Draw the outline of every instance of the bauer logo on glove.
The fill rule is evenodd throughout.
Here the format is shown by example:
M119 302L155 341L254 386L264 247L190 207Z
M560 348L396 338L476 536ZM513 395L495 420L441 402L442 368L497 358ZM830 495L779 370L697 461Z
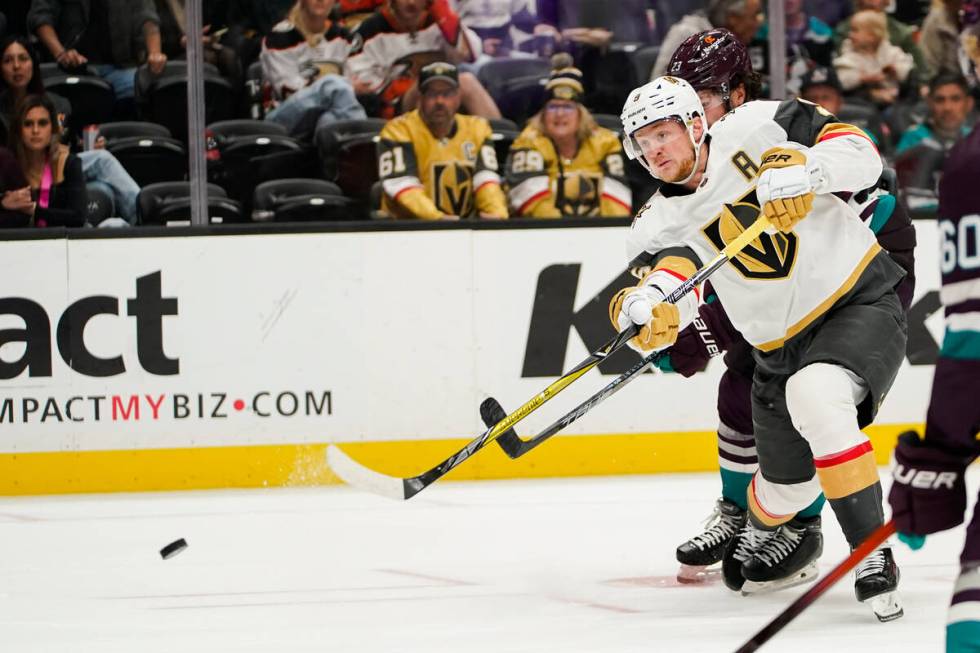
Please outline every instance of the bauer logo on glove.
M813 185L811 178L816 172L808 163L806 154L799 150L777 147L763 152L756 192L760 206L773 227L784 233L788 233L811 211L814 198Z

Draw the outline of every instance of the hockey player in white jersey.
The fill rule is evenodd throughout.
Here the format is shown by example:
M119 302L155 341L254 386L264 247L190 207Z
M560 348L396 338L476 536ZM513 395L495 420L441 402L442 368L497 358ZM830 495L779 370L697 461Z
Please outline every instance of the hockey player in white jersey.
M706 132L700 100L690 84L672 77L661 77L630 93L622 114L625 152L665 183L636 217L628 239L628 261L646 252L652 269L637 286L617 293L609 310L618 329L634 323L643 327L631 344L644 353L671 345L696 314L697 300L692 294L675 306L664 302L666 296L763 213L773 227L713 276L711 281L733 324L753 347L756 366L752 390L753 418L760 469L748 489L749 521L727 548L724 569L727 585L746 593L792 584L812 576L823 538L794 517L824 491L852 548L883 523L882 494L871 446L859 427L871 422L905 355L906 321L895 290L905 272L885 254L856 212L833 193L867 188L876 182L883 166L874 145L860 129L840 122L815 105L799 101L749 102L733 110ZM888 548L880 558L883 563L858 576L855 587L859 600L870 602L880 620L902 616L896 593L899 572Z

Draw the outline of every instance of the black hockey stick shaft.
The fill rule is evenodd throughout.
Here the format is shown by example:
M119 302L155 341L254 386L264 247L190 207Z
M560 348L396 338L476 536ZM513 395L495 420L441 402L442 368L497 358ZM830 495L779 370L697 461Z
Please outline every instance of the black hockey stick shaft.
M894 522L890 520L875 531L844 560L840 563L806 592L799 597L774 619L739 648L735 653L751 653L760 647L806 609L893 534L896 530Z
M521 439L512 428L499 436L497 442L510 458L515 459L524 455L564 429L606 399L616 393L658 361L666 352L662 351L653 353L637 362L633 366L583 402L564 415L548 427L530 439L526 440ZM481 412L486 423L491 415L481 405ZM499 408L495 415L500 415L503 410L493 399L494 404ZM492 398L484 402L486 406Z

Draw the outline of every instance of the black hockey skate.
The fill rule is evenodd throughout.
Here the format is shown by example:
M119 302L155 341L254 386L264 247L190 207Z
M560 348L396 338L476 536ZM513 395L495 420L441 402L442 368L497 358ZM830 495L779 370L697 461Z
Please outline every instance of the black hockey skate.
M721 561L727 544L743 526L746 520L746 512L737 505L722 498L717 501L715 509L705 522L705 530L679 546L676 551L676 557L681 566L676 579L682 583L698 583L710 579L713 574L706 568Z
M876 550L861 562L856 571L855 594L858 600L869 605L879 621L888 622L902 617L904 612L899 599L897 588L901 573L894 560L890 546L885 545Z
M750 519L746 519L741 528L725 547L722 563L722 574L725 585L733 591L741 591L745 582L745 578L742 571L742 565L750 559L755 551L759 550L767 541L775 535L775 531L763 530L754 526Z
M742 565L741 571L745 581L741 589L743 595L754 594L779 590L791 587L815 580L817 576L817 560L822 552L823 543L820 516L806 520L794 519L778 528Z

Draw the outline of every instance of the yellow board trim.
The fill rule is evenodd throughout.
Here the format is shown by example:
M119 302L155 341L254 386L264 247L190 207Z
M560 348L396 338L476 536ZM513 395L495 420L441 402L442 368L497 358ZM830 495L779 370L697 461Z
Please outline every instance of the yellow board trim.
M325 444L135 450L0 454L0 496L79 493L192 490L224 488L297 487L340 483L325 465ZM448 480L464 480L696 472L718 470L716 433L702 432L560 436L516 461L508 459L494 443L449 474ZM461 448L467 441L461 439L357 443L341 444L342 448L360 462L380 472L402 476L417 475ZM866 431L874 445L877 464L886 464L900 432L914 428L922 429L922 424L898 424L869 427Z
M756 347L760 350L766 352L774 350L783 346L785 342L801 332L814 321L826 312L842 297L852 289L861 275L873 259L881 250L880 244L874 243L846 280L837 290L803 318L789 328L783 338L767 342Z

